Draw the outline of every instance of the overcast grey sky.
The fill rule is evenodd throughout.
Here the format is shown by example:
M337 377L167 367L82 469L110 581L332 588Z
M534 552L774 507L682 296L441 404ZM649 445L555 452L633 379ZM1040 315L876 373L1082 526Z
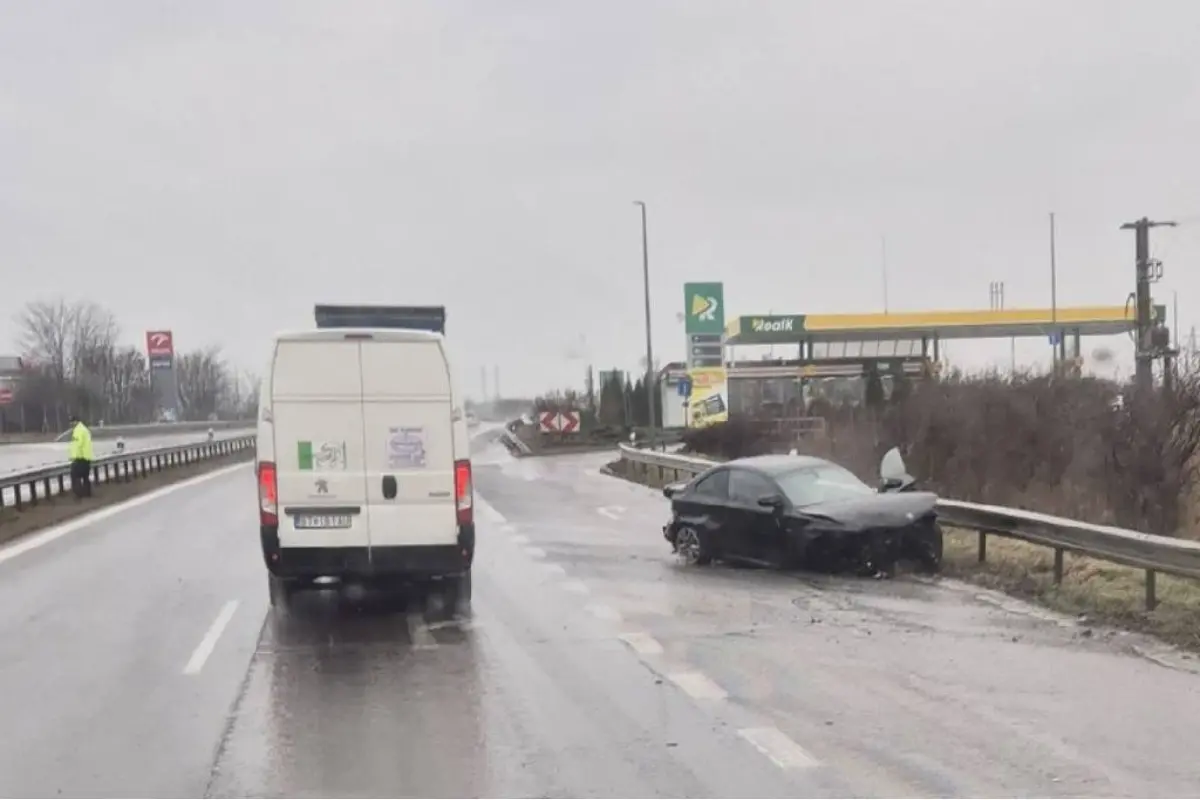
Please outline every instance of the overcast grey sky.
M147 328L172 327L179 349L217 343L243 367L258 368L273 331L310 325L315 301L445 303L464 386L477 392L480 365L499 364L504 390L527 392L579 381L585 362L567 360L571 340L586 337L582 353L599 366L635 366L644 346L639 220L634 198L649 203L655 345L664 360L683 357L682 282L723 279L729 313L881 311L880 236L886 234L892 309L986 307L988 281L1004 280L1009 306L1049 305L1047 213L1059 216L1060 304L1120 304L1132 287L1132 235L1117 226L1140 215L1173 217L1191 225L1153 236L1168 277L1156 291L1160 303L1178 289L1185 330L1200 314L1200 1L912 0L673 0L411 2L2 0L0 12L0 352L17 337L11 318L26 300L64 293L96 300L116 312L131 343ZM951 345L953 359L973 364L1009 359L1007 343ZM1049 355L1039 341L1021 348L1023 360Z

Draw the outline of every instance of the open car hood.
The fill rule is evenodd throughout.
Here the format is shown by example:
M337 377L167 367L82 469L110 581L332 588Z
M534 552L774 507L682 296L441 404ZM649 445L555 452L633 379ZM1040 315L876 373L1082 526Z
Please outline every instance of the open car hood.
M799 517L812 517L832 521L848 528L868 528L904 526L933 511L938 496L929 492L900 492L894 493L865 494L855 497L822 502L794 509L793 514Z

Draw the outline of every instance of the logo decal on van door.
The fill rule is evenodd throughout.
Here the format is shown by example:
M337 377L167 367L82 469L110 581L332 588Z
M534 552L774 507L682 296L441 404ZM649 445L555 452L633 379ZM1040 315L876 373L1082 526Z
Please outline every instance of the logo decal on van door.
M298 441L297 446L297 457L298 469L302 471L315 471L319 472L344 471L347 467L347 450L345 442L326 442Z
M387 446L387 463L389 468L396 469L403 469L424 468L426 464L425 433L423 427L389 427Z

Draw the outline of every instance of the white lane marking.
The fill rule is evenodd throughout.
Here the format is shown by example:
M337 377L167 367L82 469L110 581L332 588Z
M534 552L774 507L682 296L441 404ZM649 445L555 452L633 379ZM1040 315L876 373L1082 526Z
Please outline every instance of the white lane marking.
M406 615L406 622L410 639L415 650L430 650L438 648L438 642L432 634L429 627L420 613L413 612Z
M561 564L548 563L550 564L543 564L542 567L544 571L551 575L561 577L566 575L566 570Z
M820 762L792 739L776 727L766 727L764 728L750 728L738 730L738 735L745 739L782 769L805 769L818 766Z
M599 619L615 622L622 621L622 616L616 609L604 604L596 603L586 605L586 610Z
M525 548L525 553L532 558L539 559L545 558L547 554L545 550L539 547L533 546L529 546Z
M724 700L727 696L725 690L701 673L693 671L692 672L670 673L667 677L689 695L696 699L703 700Z
M184 675L195 675L199 673L214 650L219 639L231 620L239 605L239 600L231 600L222 607L216 618L202 639L193 652L183 670Z
M512 537L513 542L522 545L527 544L531 541L528 536L521 534L517 534Z
M596 509L597 513L610 519L616 521L621 521L621 516L625 509L620 506L605 506Z
M664 652L662 645L655 639L647 633L641 632L627 632L618 637L632 648L636 652L642 655L658 655Z
M589 594L590 590L588 588L582 581L575 579L566 581L562 585L564 590L577 594L584 595Z
M107 506L54 527L48 528L34 535L20 539L0 550L0 565L8 561L30 551L41 547L67 535L126 511L152 502L177 491L223 476L238 470L251 468L253 463L247 462L226 467L178 482L116 504Z

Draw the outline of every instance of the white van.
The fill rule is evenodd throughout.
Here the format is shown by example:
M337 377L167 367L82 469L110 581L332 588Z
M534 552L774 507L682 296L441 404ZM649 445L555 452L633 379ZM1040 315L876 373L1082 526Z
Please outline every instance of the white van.
M358 582L403 583L441 580L449 609L469 605L475 540L472 476L466 423L456 394L442 334L417 330L358 328L332 328L280 334L275 338L271 360L260 389L256 466L259 490L261 539L272 605L286 606L293 593L323 576Z

